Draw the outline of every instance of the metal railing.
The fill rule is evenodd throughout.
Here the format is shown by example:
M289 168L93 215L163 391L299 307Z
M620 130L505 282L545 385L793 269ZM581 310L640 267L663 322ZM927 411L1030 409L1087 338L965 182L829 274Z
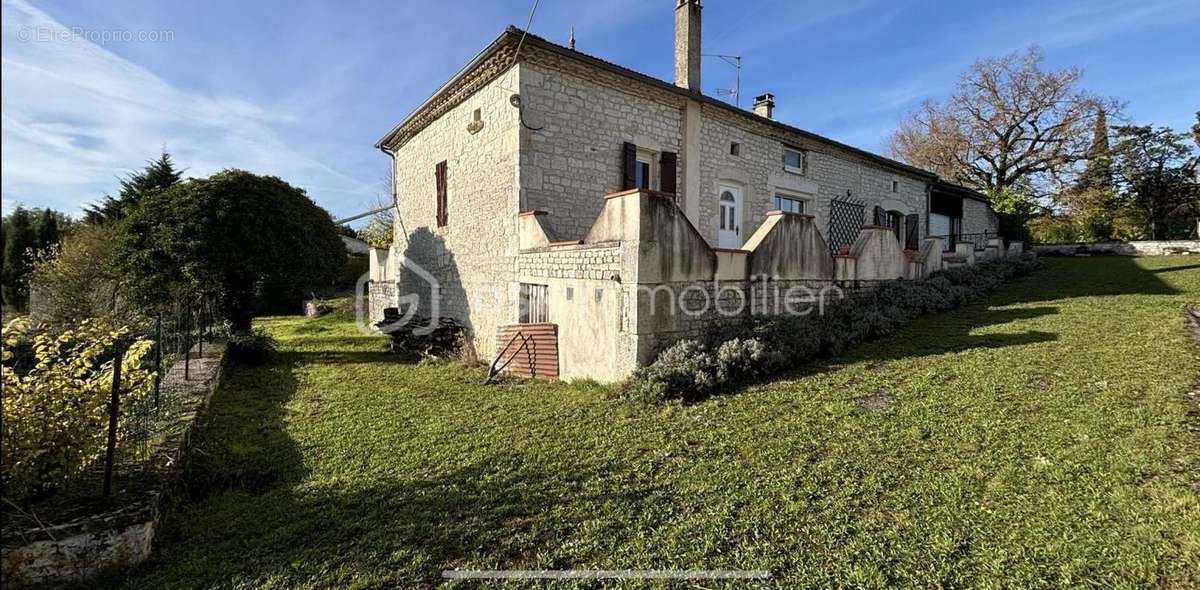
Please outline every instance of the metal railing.
M944 242L944 251L949 252L955 251L958 243L973 243L977 249L981 249L981 247L986 245L989 239L1000 237L997 232L986 232L964 233L960 233L944 235L932 235L928 237L941 237Z

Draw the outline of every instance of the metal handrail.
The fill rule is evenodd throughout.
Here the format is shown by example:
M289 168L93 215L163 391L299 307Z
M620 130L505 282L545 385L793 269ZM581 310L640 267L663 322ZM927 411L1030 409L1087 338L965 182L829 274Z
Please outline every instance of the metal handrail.
M486 385L492 383L493 379L511 363L519 352L528 345L530 338L518 329L503 347L491 364L488 376L483 383ZM497 368L497 365L508 351L509 348L518 337L522 337L522 342L520 346L512 352L507 361Z

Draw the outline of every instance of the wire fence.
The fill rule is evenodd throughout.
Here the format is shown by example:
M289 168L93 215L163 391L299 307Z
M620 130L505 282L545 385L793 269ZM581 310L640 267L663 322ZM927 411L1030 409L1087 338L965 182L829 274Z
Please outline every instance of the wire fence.
M178 419L188 403L186 383L200 377L195 369L206 358L205 343L209 344L208 354L213 352L212 342L227 335L224 326L214 324L215 313L210 299L203 297L191 302L178 302L159 314L134 337L150 340L153 344L149 354L142 358L142 367L155 372L153 391L148 395L128 399L122 408L121 396L124 392L116 387L107 409L111 418L109 436L117 435L117 449L106 449L104 462L132 474L160 469L158 448L163 440L178 423ZM106 475L102 490L110 490L112 476Z
M196 388L188 384L206 377L203 367L216 361L214 343L227 336L227 327L213 319L218 317L211 298L199 297L170 305L120 338L104 354L102 371L111 372L111 388L102 404L92 400L91 407L77 410L104 412L103 431L74 439L90 448L76 449L84 461L57 481L49 481L29 497L21 499L4 498L5 527L39 526L48 521L56 522L95 511L97 505L110 505L121 498L129 499L156 490L159 476L176 458L163 442L175 440L179 430L190 427L190 422L181 419L186 412L195 407ZM133 344L144 339L152 344L140 360L140 369L153 372L153 389L143 394L143 389L131 390L131 376L122 375L122 362ZM61 428L61 417L49 412L23 415L22 430L32 440L55 441L55 428Z

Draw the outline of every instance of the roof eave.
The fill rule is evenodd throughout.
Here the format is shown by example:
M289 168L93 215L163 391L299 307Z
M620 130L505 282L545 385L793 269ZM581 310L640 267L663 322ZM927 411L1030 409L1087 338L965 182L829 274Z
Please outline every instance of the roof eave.
M448 80L437 88L428 98L415 108L378 141L376 142L375 147L382 150L388 148L391 141L400 130L432 104L442 95L455 86L494 53L500 49L511 36L521 34L521 30L510 25L497 36L495 40L482 50Z

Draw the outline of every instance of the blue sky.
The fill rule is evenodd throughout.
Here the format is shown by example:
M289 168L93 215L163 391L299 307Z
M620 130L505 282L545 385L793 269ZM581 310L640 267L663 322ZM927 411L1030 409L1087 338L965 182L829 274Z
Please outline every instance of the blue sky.
M194 177L232 166L277 175L306 190L318 203L340 216L370 208L386 194L387 158L372 147L379 138L509 24L524 26L531 0L384 2L209 1L188 3L3 0L2 198L5 212L20 203L78 213L80 206L115 190L117 179L166 148ZM1051 68L1074 64L1085 68L1084 88L1125 100L1129 120L1188 128L1200 106L1200 6L1197 0L1021 2L773 1L708 0L704 3L703 50L743 56L742 106L764 90L777 95L776 118L866 149L881 151L901 115L925 99L945 97L963 69L976 59L1041 45ZM663 79L672 78L672 0L541 0L531 31L562 44L574 25L579 49ZM704 91L733 85L733 69L710 57L704 64Z

